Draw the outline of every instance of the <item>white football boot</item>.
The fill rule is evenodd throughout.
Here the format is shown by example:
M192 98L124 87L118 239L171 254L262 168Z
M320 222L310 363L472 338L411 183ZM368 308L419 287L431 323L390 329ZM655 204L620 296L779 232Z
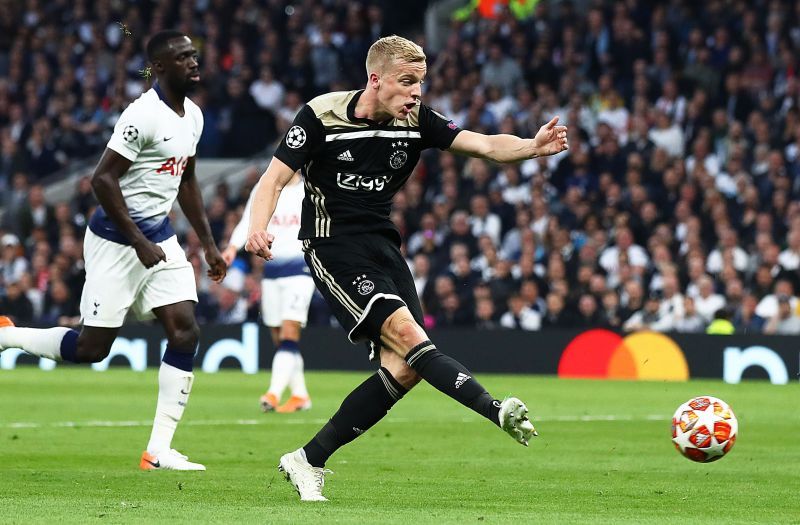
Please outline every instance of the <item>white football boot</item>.
M324 485L324 478L325 474L332 473L330 470L312 466L307 460L302 448L292 452L288 453L282 456L279 463L278 470L284 473L285 479L292 483L300 497L301 501L329 501L322 494L322 489Z
M513 397L508 397L501 404L499 414L499 420L501 428L518 442L523 445L528 446L530 438L539 435L528 417L528 410L525 404L520 400Z
M167 451L154 456L146 451L143 452L140 463L141 470L170 470L193 471L205 471L206 467L201 464L188 461L188 457L173 449Z

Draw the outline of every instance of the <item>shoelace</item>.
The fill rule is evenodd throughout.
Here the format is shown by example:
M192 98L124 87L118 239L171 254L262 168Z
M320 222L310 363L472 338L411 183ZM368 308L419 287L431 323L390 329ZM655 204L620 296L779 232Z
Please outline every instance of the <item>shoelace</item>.
M314 479L317 490L321 493L321 491L324 485L324 478L326 474L333 474L332 470L325 468L314 468L314 475L315 473Z

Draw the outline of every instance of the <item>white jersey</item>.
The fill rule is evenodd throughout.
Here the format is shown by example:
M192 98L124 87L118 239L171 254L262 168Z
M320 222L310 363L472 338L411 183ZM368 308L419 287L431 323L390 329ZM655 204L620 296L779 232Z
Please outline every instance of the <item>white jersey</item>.
M264 265L264 277L269 278L285 277L292 275L309 274L303 255L302 242L298 238L300 227L301 211L304 194L304 188L301 182L285 185L281 192L274 212L267 229L275 237L272 248L273 260ZM253 196L256 191L252 191L248 200L241 220L232 233L230 243L240 249L246 244Z
M112 136L107 147L133 162L128 171L119 180L121 190L130 215L149 240L159 242L175 234L167 217L177 197L182 175L189 158L195 156L197 145L203 130L203 117L200 108L188 98L184 99L184 117L179 116L164 100L162 92L156 85L142 95L125 109L117 122ZM94 233L109 240L128 245L127 239L120 233L102 208L98 208L88 224Z

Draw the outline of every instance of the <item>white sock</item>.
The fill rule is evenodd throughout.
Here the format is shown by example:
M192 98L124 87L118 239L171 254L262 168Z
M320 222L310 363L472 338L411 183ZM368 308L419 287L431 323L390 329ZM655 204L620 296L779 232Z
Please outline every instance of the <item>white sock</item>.
M279 349L274 355L272 363L270 386L268 392L274 394L279 400L283 392L289 383L295 366L295 362L294 353Z
M295 367L291 377L289 385L293 396L303 397L305 398L309 397L304 377L304 361L301 354L297 353L295 357Z
M65 334L72 329L61 327L57 327L45 329L39 329L19 327L5 327L0 330L0 351L10 348L19 348L34 356L47 358L61 363L62 359L60 350L62 340Z
M171 442L178 423L181 419L190 394L194 376L192 372L182 370L162 362L159 371L159 391L153 427L147 447L147 452L156 456L160 453L171 449Z

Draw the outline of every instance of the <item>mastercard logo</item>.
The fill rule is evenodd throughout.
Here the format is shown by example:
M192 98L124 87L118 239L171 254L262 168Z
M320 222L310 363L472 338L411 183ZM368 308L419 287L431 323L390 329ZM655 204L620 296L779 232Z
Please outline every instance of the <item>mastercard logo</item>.
M689 379L689 372L685 357L679 346L670 338L660 333L646 331L634 333L624 337L608 330L598 329L581 333L570 342L562 354L558 367L558 377L573 378L589 378L684 381Z

